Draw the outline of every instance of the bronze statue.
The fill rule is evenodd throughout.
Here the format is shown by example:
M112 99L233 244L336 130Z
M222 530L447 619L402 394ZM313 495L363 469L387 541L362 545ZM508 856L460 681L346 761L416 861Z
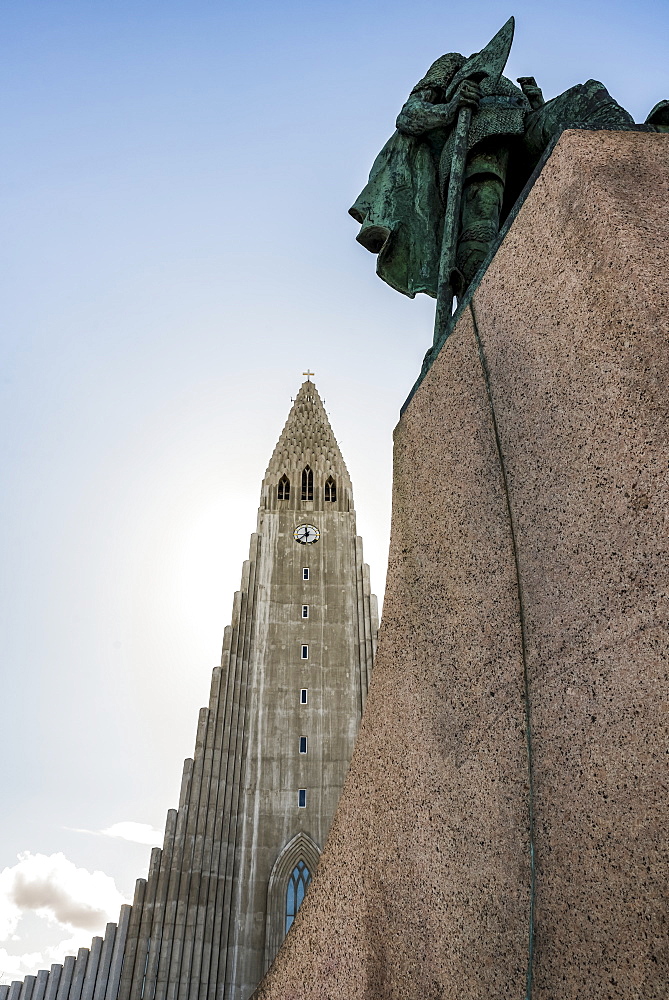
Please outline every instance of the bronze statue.
M440 341L450 320L454 296L461 297L489 254L501 226L548 144L566 123L583 127L624 129L635 126L632 118L597 80L588 80L546 103L533 77L519 77L520 88L502 75L513 37L514 22L512 17L483 50L467 59L459 53L449 53L436 60L411 92L396 121L396 131L375 160L368 183L349 212L362 225L357 240L378 257L377 274L398 291L411 297L421 291L438 299L434 342ZM666 102L659 103L648 118L648 124L664 132L669 116Z

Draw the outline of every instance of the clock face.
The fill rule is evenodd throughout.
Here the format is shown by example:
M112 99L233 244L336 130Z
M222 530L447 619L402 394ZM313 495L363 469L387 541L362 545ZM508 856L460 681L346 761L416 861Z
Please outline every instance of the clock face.
M294 532L294 537L296 541L302 544L308 544L315 543L320 538L320 532L318 528L310 524L302 524L297 527Z

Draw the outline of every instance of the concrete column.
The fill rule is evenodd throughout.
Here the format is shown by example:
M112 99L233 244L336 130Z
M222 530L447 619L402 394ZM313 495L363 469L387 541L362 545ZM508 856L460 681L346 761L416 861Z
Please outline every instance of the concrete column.
M178 814L178 810L168 810L163 849L161 853L159 869L150 890L154 893L152 906L147 908L147 913L151 918L151 925L146 938L142 929L142 940L148 948L145 966L140 964L138 956L131 994L131 1000L153 1000L163 933L163 924L172 855L173 851ZM146 986L142 994L143 968L146 968Z
M204 841L212 773L212 761L215 715L207 708L204 725L201 749L196 748L195 760L201 759L201 775L197 807L191 804L192 822L192 857L190 877L185 903L182 953L179 973L172 972L169 995L172 1000L187 993L190 984L202 875Z
M216 816L220 762L219 720L223 707L220 703L222 668L217 666L212 673L204 767L203 789L200 799L200 811L194 867L197 871L197 891L191 894L189 917L191 947L190 961L183 963L179 986L179 1000L189 1000L193 990L197 996L197 989L193 985L199 983L202 964L202 949L204 941L204 927L207 916L207 901L210 889L214 823ZM227 628L223 656L229 655L230 641Z
M247 691L249 631L253 616L256 557L244 564L242 576L242 597L237 642L235 680L230 731L230 744L226 766L226 777L224 810L225 818L221 838L221 851L214 916L208 1000L216 1000L217 995L225 989L228 954L228 938L234 882L235 858L237 835L237 816L243 755ZM257 555L258 535L254 534L251 541L252 547L251 556Z
M23 987L23 981L13 981L10 986L8 994L8 1000L19 1000L20 995Z
M81 993L82 993L89 953L88 948L80 948L77 954L72 981L68 997L68 1000L81 1000Z
M378 623L375 619L374 610L375 598L372 598L369 565L363 562L364 609L365 613L365 624L366 634L364 674L365 680L365 695L368 690L375 652L376 635L378 631Z
M32 996L32 1000L44 1000L46 989L50 974L48 970L40 970L37 974L36 981Z
M368 565L364 563L363 558L362 538L358 535L355 540L356 544L356 562L358 566L359 611L361 618L360 626L361 636L360 659L360 671L362 691L362 705L364 710L369 682L369 673L373 654L372 647L372 627L369 603L370 592L369 569Z
M226 626L224 630L222 646L220 668L227 672L229 662L230 648L232 630L232 626ZM214 707L210 699L210 711ZM213 677L212 679L212 686L213 684Z
M70 955L65 958L63 962L62 971L60 976L56 1000L68 1000L70 988L72 982L76 960L75 956Z
M10 988L9 984L0 985L0 1000L7 1000Z
M256 574L261 544L259 534L254 534L251 540L250 553L253 559L246 565L247 595L245 603L244 625L242 635L242 649L238 716L232 779L225 875L223 885L224 890L222 906L217 902L217 915L221 912L220 935L214 938L214 952L212 966L214 976L209 988L209 1000L217 1000L217 991L225 990L229 955L229 937L236 866L236 855L240 794L243 776L244 750L246 731L246 712L251 635L256 601Z
M45 993L44 1000L56 1000L57 993L60 980L62 974L63 966L57 963L51 965L50 973Z
M199 716L193 764L193 771L185 825L184 840L179 874L172 951L166 987L166 1000L173 1000L178 994L184 947L190 955L190 942L186 942L186 927L190 893L193 880L193 865L205 760L205 746L209 715L209 708L201 708ZM197 894L197 885L193 885L194 890Z
M220 847L216 839L216 828L220 828L220 814L222 751L230 659L232 630L229 626L225 632L222 661L224 666L213 671L210 704L210 718L211 738L206 752L211 755L211 773L203 839L203 852L197 911L193 942L193 955L189 982L182 981L180 988L180 1000L189 1000L192 990L196 1000L202 985L204 947L207 928L213 917L212 908L216 893L217 871Z
M31 1000L36 982L36 976L32 975L25 977L20 995L20 1000Z
M379 608L378 599L375 594L370 594L370 612L372 620L373 640L373 656L375 657L377 649L379 624Z
M130 905L124 904L121 909L114 939L114 944L105 996L105 1000L117 1000L121 977L124 955L132 909Z
M139 996L143 987L145 993L149 992L146 987L145 976L147 964L146 956L148 951L154 914L154 904L156 896L156 888L163 853L159 847L154 847L151 852L151 859L149 863L149 874L144 891L144 901L137 929L133 963L133 967L129 974L131 982L130 995L134 997ZM122 972L125 980L125 965Z
M102 937L95 936L92 940L86 968L86 972L82 989L81 1000L93 1000L93 996L98 970L103 941Z
M156 1000L165 1000L174 938L174 930L178 900L178 891L188 817L189 804L193 778L194 760L188 757L184 762L180 799L167 891L164 915L162 937L156 979L155 996Z
M212 991L216 992L216 972L225 890L225 875L230 819L229 813L232 782L234 745L233 740L239 706L239 696L241 663L240 650L240 625L245 607L243 591L236 591L232 608L232 623L229 640L228 670L225 679L225 706L218 740L220 777L219 783L220 793L214 827L214 846L212 854L207 913L204 929L198 1000L207 1000ZM242 587L248 576L248 570L242 569Z
M145 879L137 879L135 885L133 903L131 908L126 941L123 953L122 972L119 987L119 1000L127 1000L130 995L133 981L133 973L138 943L139 930L144 910L144 902L147 883Z
M355 640L355 647L354 654L357 661L354 666L359 689L360 712L362 713L366 697L366 689L364 665L364 649L365 645L364 622L364 599L362 585L362 562L360 548L361 539L355 536L352 540L351 553L352 568L355 574L355 586L354 595L355 605L353 609L353 625Z
M106 992L116 930L116 924L110 921L106 926L104 939L100 956L98 972L95 985L93 1000L104 1000Z

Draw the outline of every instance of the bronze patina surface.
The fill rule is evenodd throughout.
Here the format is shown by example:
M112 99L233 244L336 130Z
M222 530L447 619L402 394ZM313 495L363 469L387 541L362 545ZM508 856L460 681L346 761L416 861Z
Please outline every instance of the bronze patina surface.
M396 131L380 152L372 168L368 182L349 212L362 225L357 240L377 256L377 274L395 289L413 298L420 291L438 299L434 343L440 343L451 324L453 298L462 296L487 263L501 227L542 156L566 126L622 131L637 129L631 116L597 80L589 80L546 102L534 77L520 77L520 88L502 74L513 36L513 17L481 52L467 58L456 52L440 56L413 89L397 118ZM668 102L661 102L652 111L645 126L648 131L665 131L669 126Z

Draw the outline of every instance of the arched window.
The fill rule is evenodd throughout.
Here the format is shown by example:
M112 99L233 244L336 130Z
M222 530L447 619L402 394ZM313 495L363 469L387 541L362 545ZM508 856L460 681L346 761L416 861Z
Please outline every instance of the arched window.
M335 479L331 476L329 476L325 483L324 494L324 498L325 502L335 502L337 498L336 493L336 484Z
M286 895L285 926L285 932L287 933L294 920L298 910L304 898L308 886L311 880L311 875L304 861L300 860L294 868L289 878Z
M310 881L317 869L321 852L318 846L305 832L299 832L282 849L273 866L268 885L266 920L265 971L269 968L276 955ZM299 806L297 794L295 798L296 810ZM301 887L297 885L301 875L302 882ZM293 795L299 791L294 788Z
M309 501L313 500L313 473L308 464L302 472L302 484L301 497L302 501Z
M290 496L290 481L286 475L284 474L279 481L278 486L278 500L289 500Z

